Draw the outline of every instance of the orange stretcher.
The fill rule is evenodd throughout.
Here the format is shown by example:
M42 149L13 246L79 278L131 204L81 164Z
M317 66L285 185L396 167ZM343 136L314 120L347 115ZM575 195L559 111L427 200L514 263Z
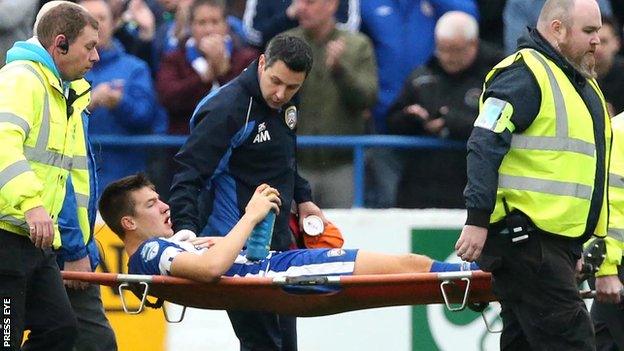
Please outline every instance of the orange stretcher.
M241 277L224 277L213 283L203 283L177 277L104 273L72 272L63 271L63 279L81 281L118 288L124 310L132 314L140 313L146 304L147 295L184 306L206 309L263 311L302 317L320 316L371 308L407 305L416 305L444 303L450 311L461 311L469 304L485 303L496 300L491 291L491 274L478 271L374 275L340 276L319 276L287 278ZM129 311L124 298L123 290L131 290L140 298L141 302L137 310Z

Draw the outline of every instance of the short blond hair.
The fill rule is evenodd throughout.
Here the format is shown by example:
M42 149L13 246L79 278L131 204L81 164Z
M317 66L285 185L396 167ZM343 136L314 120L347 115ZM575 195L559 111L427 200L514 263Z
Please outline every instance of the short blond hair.
M56 36L62 34L66 37L68 44L73 43L78 37L82 31L87 26L91 26L95 31L99 29L98 21L81 6L67 1L53 1L42 8L37 15L36 21L34 27L35 34L42 45L47 48L52 44Z

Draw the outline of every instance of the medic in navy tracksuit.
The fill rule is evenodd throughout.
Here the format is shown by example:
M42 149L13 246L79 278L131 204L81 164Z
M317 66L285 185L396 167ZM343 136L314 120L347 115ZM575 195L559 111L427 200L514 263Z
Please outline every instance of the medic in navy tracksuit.
M279 190L283 202L275 222L271 250L286 251L293 239L288 226L288 218L292 201L298 204L312 200L309 183L298 175L296 160L296 137L295 130L297 114L296 107L291 101L278 110L273 109L266 104L261 92L258 77L258 64L257 60L235 79L201 101L195 111L193 118L195 124L189 137L176 156L178 167L171 189L170 202L174 232L187 229L197 234L201 233L208 212L206 235L226 235L242 216L246 205L258 185L265 183ZM296 350L295 319L271 314L228 312L236 333L241 342L241 350L263 349ZM200 202L200 193L206 193L208 201Z
M174 232L186 229L199 234L204 226L201 219L205 215L199 211L199 193L205 186L210 190L209 199L213 202L208 204L212 210L207 220L208 232L212 235L225 235L241 219L245 207L257 186L265 182L279 190L282 200L281 212L276 218L271 249L282 251L287 250L292 238L288 226L288 217L292 200L298 203L311 201L310 187L307 181L298 176L296 168L296 107L290 102L277 111L269 107L262 96L257 77L257 62L254 62L238 77L199 103L194 115L196 124L191 134L176 156L178 167L171 190L170 202Z

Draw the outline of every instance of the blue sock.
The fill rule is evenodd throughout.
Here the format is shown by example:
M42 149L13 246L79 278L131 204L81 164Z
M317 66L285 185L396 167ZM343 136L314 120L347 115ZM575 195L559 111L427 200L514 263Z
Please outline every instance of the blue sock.
M458 271L475 270L479 270L478 266L475 262L469 263L468 262L454 263L434 261L431 267L430 272L445 272Z

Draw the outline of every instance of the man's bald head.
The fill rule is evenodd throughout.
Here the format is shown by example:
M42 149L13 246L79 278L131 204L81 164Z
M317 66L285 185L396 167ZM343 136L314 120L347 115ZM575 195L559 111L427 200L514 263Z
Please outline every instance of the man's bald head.
M546 26L550 25L553 20L557 20L567 26L571 25L571 14L575 5L576 0L547 0L541 10L538 20L537 25L538 29L542 29Z
M598 31L602 25L600 10L596 0L547 0L542 10L538 21L537 30L551 45L558 52L578 71L588 78L595 77L595 59L594 54L600 42Z

